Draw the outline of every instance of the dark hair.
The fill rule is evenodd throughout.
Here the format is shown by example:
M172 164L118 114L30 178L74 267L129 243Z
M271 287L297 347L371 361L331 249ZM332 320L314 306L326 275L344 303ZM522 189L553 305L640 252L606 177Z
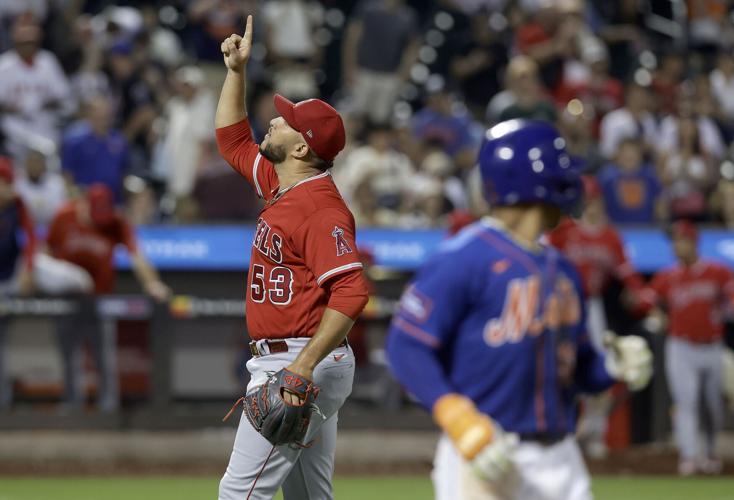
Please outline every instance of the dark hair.
M313 150L309 148L306 160L309 164L318 169L322 171L325 171L333 167L333 161L327 161L320 158Z

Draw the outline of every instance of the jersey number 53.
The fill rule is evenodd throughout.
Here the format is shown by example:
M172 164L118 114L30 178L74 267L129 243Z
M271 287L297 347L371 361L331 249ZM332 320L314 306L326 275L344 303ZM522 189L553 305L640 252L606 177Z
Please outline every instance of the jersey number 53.
M293 273L289 268L281 266L273 267L268 273L265 266L258 264L254 264L251 269L250 288L251 299L257 303L263 303L267 298L273 305L286 305L290 303L292 296Z

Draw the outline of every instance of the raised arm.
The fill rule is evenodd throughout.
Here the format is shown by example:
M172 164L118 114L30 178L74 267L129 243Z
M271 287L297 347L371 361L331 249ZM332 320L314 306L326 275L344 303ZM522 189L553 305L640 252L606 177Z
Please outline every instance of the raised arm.
M252 16L248 16L244 37L234 34L223 41L221 46L224 62L228 70L222 89L216 112L215 121L216 128L222 128L242 121L247 115L245 103L246 64L250 56L252 41Z

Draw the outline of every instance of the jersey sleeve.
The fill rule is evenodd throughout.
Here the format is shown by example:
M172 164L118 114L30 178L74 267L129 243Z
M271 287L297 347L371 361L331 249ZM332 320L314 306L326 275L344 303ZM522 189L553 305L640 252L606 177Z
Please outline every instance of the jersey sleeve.
M362 269L363 265L359 258L355 240L355 226L353 218L348 211L335 208L324 208L313 213L295 232L292 237L293 244L304 260L305 264L314 275L319 286L323 286L331 279L344 273Z
M268 200L273 196L272 191L278 187L278 180L273 164L259 153L259 145L253 141L249 120L245 119L237 123L216 129L216 140L221 155L236 171L246 178L256 191L258 197Z
M467 262L457 262L458 258L452 254L438 254L425 265L416 279L404 293L390 327L386 345L387 356L392 372L404 387L427 409L431 410L438 399L446 394L458 391L451 384L440 359L441 346L446 343L465 315L474 281Z
M391 332L395 335L407 335L433 348L437 348L446 342L456 329L464 316L472 294L469 289L474 281L465 262L457 262L458 257L451 252L437 255L427 263L413 283L406 289L401 298L398 309L392 321Z

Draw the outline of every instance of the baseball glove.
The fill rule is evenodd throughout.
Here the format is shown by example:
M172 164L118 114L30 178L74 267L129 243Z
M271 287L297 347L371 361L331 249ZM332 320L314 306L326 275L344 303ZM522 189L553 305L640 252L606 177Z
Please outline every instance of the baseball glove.
M266 383L244 398L244 411L249 421L258 432L274 445L296 444L301 445L308 429L312 414L315 409L314 401L318 395L319 389L312 381L283 368L269 377ZM283 398L284 390L298 395L301 404L294 405Z

